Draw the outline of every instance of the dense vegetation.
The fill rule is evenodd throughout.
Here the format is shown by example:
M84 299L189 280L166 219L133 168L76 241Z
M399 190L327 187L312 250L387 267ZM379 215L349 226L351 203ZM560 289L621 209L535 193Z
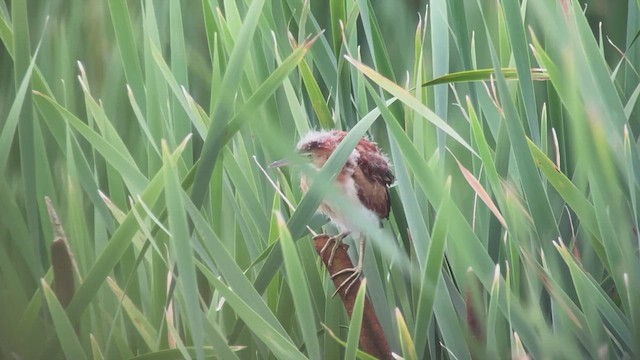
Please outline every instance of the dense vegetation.
M365 266L366 288L393 352L405 358L473 358L640 358L640 261L639 257L640 111L637 100L640 93L640 1L500 0L431 0L427 6L395 1L341 0L303 2L299 0L36 1L14 0L0 4L0 180L0 359L327 358L367 357L356 351L362 311L358 303L352 320L347 315L312 245L311 234L337 231L315 212L322 196L337 197L329 184L361 136L368 134L386 151L395 167L391 217L382 232L369 225ZM299 190L298 169L267 169L266 164L291 154L297 138L315 127L351 130L305 197Z

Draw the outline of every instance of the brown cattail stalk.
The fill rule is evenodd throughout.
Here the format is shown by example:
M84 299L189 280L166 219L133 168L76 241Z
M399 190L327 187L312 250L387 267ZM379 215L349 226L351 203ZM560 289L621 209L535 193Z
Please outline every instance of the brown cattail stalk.
M359 342L361 350L380 359L392 359L391 351L373 307L368 297L365 297L362 325ZM331 276L336 273L344 269L353 268L353 265L347 253L348 246L343 244L338 247L333 260L333 264L329 267L328 263L331 244L323 254L320 253L330 237L326 235L319 235L314 238L314 245L317 251ZM361 285L360 279L357 279L352 288L347 293L345 287L337 290L349 317L351 317L358 291ZM341 274L332 279L336 288L348 278L349 274Z
M61 223L49 197L45 197L47 207L49 216L55 232L55 238L51 245L51 259L54 276L54 283L53 290L61 305L66 308L74 294L73 261L72 255L68 245L67 239Z

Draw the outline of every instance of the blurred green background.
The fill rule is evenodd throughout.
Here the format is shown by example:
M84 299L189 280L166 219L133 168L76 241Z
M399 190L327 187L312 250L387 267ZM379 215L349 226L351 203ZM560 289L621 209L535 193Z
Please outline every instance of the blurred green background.
M357 349L359 317L348 318L313 248L310 234L337 230L315 211L322 197L335 197L334 188L318 185L306 195L299 190L298 169L262 169L273 160L291 155L297 139L311 129L350 129L349 137L319 174L317 184L329 184L361 135L369 135L390 156L397 180L392 187L392 214L383 231L367 230L366 289L394 353L405 358L571 358L637 358L640 354L640 314L634 300L640 295L640 274L637 189L640 184L639 130L640 1L496 0L369 1L365 0L90 1L13 1L0 3L0 231L0 359L368 358ZM60 227L49 220L56 213Z

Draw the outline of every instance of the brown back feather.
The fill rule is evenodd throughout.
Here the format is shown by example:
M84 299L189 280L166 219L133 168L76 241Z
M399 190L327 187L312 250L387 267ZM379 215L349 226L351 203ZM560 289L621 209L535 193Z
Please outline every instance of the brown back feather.
M363 138L361 139L356 147L359 153L358 164L357 168L353 175L355 181L358 186L358 197L366 207L374 212L381 218L388 218L390 211L390 203L388 187L393 183L394 177L387 159L375 144Z
M358 196L359 200L370 210L377 214L382 219L389 218L390 208L389 192L388 187L394 182L394 177L387 159L376 145L376 144L362 137L356 147L359 154L358 162L352 175L357 186ZM332 152L348 133L346 131L335 130L331 132L335 137L335 143L330 145Z

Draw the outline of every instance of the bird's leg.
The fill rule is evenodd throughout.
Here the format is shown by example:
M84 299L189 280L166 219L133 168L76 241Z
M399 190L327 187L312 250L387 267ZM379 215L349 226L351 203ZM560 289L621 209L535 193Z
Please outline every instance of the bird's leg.
M363 262L365 251L365 239L363 235L360 235L359 242L359 246L358 261L357 266L352 268L348 268L341 270L337 272L331 276L332 279L340 275L347 273L351 273L337 288L334 293L333 296L337 294L339 290L346 286L345 293L345 297L350 290L357 281L362 273L363 269Z
M327 263L328 266L332 266L335 254L337 250L337 249L342 242L345 237L349 235L349 231L344 231L346 232L341 232L340 234L330 237L322 248L320 252L321 257L331 242L332 244L333 242L333 246L331 250L330 256Z

